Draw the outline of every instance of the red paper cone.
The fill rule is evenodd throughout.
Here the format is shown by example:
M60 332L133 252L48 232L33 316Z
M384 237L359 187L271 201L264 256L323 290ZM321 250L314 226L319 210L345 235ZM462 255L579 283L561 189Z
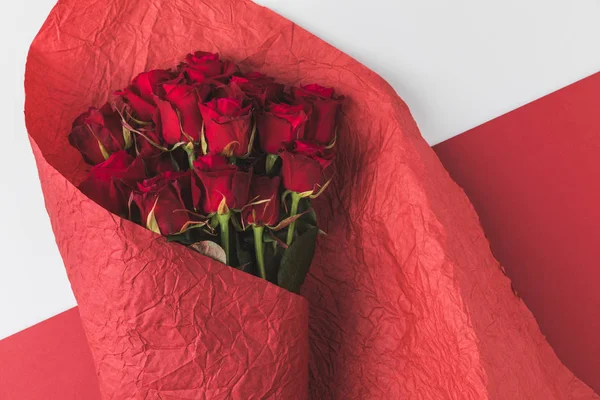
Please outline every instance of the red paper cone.
M304 399L307 395L308 374L308 304L302 298L243 272L230 268L165 239L139 226L111 214L87 198L45 161L44 155L33 138L32 143L53 228L80 310L86 333L95 361L102 394L105 399L235 399L266 398Z
M405 104L383 80L362 65L281 17L247 0L115 0L108 3L89 0L60 0L32 46L26 74L26 117L50 217L80 308L104 397L108 399L399 399L587 399L597 398L558 361L526 307L513 294L490 251L473 208L422 138ZM329 234L322 239L303 293L310 303L310 388L307 396L307 312L304 300L262 281L209 260L103 210L74 187L84 172L80 155L66 143L71 120L91 104L102 104L113 90L124 87L137 72L176 64L187 53L198 49L215 52L240 64L245 70L256 69L289 84L317 82L334 88L347 98L337 141L336 177L328 195L316 203L322 227Z

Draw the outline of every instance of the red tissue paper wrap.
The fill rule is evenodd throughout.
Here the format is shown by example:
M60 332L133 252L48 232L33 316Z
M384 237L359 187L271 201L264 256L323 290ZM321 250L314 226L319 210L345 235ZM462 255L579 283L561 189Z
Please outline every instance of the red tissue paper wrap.
M31 46L26 73L26 120L50 219L77 301L94 359L103 399L596 399L595 395L558 361L526 307L511 291L510 284L491 253L475 212L463 192L450 178L431 149L421 137L407 107L386 82L362 65L289 21L247 0L60 0ZM301 297L205 257L106 211L76 189L87 168L78 152L66 142L71 121L90 105L102 105L115 89L123 88L140 71L174 65L187 53L197 50L217 52L248 70L259 70L287 84L318 83L334 87L347 98L337 144L336 177L328 194L314 203L327 236L321 237L315 259Z

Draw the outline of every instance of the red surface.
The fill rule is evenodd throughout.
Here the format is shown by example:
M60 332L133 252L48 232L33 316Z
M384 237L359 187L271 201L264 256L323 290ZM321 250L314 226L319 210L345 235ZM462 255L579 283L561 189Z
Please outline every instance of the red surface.
M367 68L297 26L248 0L114 0L109 5L94 0L61 0L31 46L26 75L26 120L53 229L70 278L99 375L102 393L106 399L145 398L274 399L491 399L593 399L597 398L559 362L540 332L529 310L515 297L491 253L472 206L419 133L406 105L389 85ZM139 71L171 65L196 48L218 52L249 69L258 69L286 83L320 82L348 96L338 140L337 176L328 194L316 205L328 235L321 239L303 294L311 307L307 322L305 301L253 277L204 258L105 211L78 191L73 184L82 171L79 154L66 143L70 121L90 104L101 104L112 90L122 87ZM309 331L310 345L301 339Z
M541 329L563 362L579 377L600 392L600 236L600 77L599 73L528 105L436 146L435 150L454 180L463 187L478 213L494 254L504 266L515 287L537 319Z
M0 341L0 399L5 400L101 400L91 354L85 336L77 308L74 308L10 337Z

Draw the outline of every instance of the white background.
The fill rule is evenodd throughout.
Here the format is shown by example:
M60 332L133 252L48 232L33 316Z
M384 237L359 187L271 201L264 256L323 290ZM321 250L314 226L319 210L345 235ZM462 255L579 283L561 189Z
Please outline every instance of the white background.
M437 143L600 70L600 0L255 0L289 18L358 59L387 79L409 105L425 137L431 145ZM0 99L0 121L2 128L0 153L0 339L72 307L75 303L57 250L44 207L36 169L25 129L23 115L23 74L28 47L56 0L20 0L0 2L0 73L5 89Z

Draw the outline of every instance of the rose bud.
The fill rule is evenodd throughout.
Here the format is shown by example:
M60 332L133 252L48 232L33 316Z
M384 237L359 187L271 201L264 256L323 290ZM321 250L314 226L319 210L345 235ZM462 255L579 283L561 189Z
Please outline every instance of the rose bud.
M133 200L138 207L142 218L142 223L149 229L157 233L164 235L169 235L179 233L190 219L190 215L186 210L186 205L183 199L184 186L189 179L190 172L183 172L175 173L167 171L163 174L139 183L136 191L134 191Z
M256 106L262 108L269 102L274 102L279 101L283 97L284 85L275 82L275 79L267 76L258 72L251 72L241 76L234 76L231 78L231 82L237 84L246 95L256 101Z
M275 104L271 103L259 117L257 123L259 137L262 150L269 154L276 154L281 150L284 143L292 142L298 139L302 139L304 135L305 126L308 119L301 105Z
M107 160L93 167L85 180L79 185L79 189L86 195L106 209L118 215L122 216L127 215L129 197L137 182L147 179L146 172L141 158L134 158L125 151L119 151L110 156Z
M205 81L205 78L212 78L213 80L226 81L236 72L236 65L229 61L220 60L218 54L199 51L195 53L186 55L185 62L179 66L180 71L184 72L191 83L200 83Z
M183 134L177 113L169 102L161 99L155 96L154 101L156 105L155 114L154 112L153 120L156 126L156 131L161 139L161 142L169 145L173 145L183 141L187 141Z
M199 105L200 109L205 125L205 136L208 146L208 151L212 154L221 154L228 157L240 157L244 156L248 153L252 128L251 113L251 105L243 106L242 100L225 98L219 98Z
M120 116L118 112L112 109L111 105L107 103L100 109L91 108L86 112L77 117L73 123L72 130L69 135L69 140L70 144L81 152L86 162L94 165L105 161L111 154L124 149L126 145Z
M316 185L320 182L324 170L332 163L334 157L334 153L322 146L303 141L298 141L293 144L291 151L287 150L280 153L282 160L282 174L284 187L288 190L298 193L311 194L314 192Z
M224 205L229 209L240 209L248 203L248 199L252 174L253 173L240 171L237 166L228 163L225 157L217 155L207 155L198 158L194 163L194 170L204 189L204 196L202 200L202 204L199 204L198 186L192 188L194 205L203 209L204 213L209 214L215 213L219 211L219 207L224 200Z
M279 195L280 177L278 176L271 178L265 176L255 176L252 180L250 191L250 198L253 203L257 203L243 209L243 225L272 226L276 226L279 220L280 212L280 199ZM260 201L269 200L268 202L260 203Z
M164 91L161 84L174 78L172 74L169 70L152 70L146 72L140 73L132 82L130 86L120 91L116 91L115 95L121 96L125 102L131 107L135 114L134 117L143 121L150 121L153 119L156 106L154 100L155 96L163 97Z
M163 87L165 91L165 99L173 105L178 114L184 134L177 141L188 141L199 142L200 134L202 127L202 117L198 106L199 102L205 101L209 94L210 88L208 85L199 85L196 87L181 83L164 83Z
M303 105L305 112L309 115L309 119L305 133L305 138L321 144L329 145L335 137L338 118L344 98L343 96L335 96L333 88L326 88L316 84L313 84L305 86L297 87L292 88L293 103Z

